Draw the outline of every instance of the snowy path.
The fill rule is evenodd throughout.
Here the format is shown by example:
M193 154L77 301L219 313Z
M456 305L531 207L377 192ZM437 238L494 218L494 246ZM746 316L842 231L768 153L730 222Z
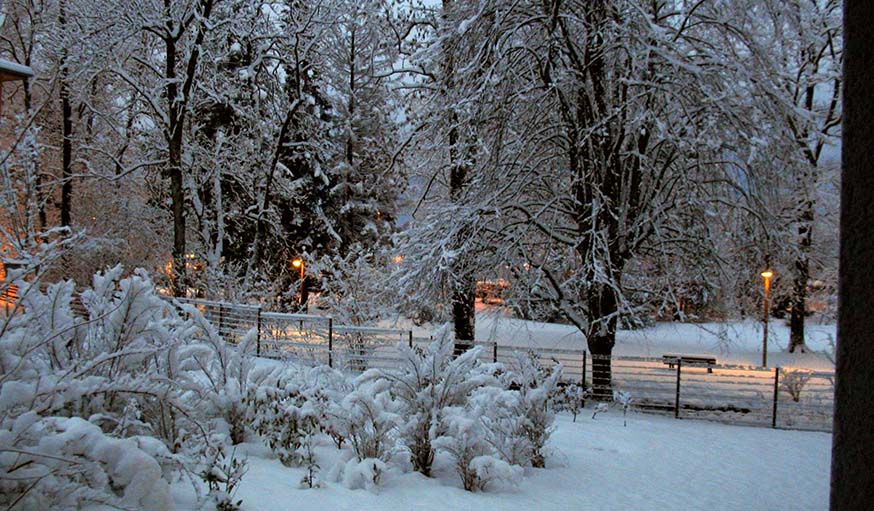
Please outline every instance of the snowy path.
M242 498L244 511L317 511L336 510L367 511L422 510L445 511L480 509L516 511L559 510L649 510L653 509L692 510L814 510L827 509L831 436L827 434L732 426L689 420L676 420L644 414L629 414L628 427L623 428L621 413L613 410L593 420L583 413L574 424L567 415L559 417L551 445L561 452L550 459L551 468L529 471L519 488L499 488L480 494L465 493L447 460L438 460L437 477L429 479L416 473L392 474L378 492L345 489L335 482L322 489L298 490L303 470L283 467L278 461L264 458L264 450L253 445L249 471L236 498ZM190 492L177 487L177 499L181 510L194 509ZM322 466L329 468L338 451L326 446L320 450Z

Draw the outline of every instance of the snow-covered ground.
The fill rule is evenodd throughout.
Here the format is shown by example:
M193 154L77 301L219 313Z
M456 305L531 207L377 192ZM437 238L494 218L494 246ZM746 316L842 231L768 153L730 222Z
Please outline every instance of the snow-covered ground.
M659 323L652 327L635 330L622 330L618 332L614 356L645 356L660 357L666 353L679 353L711 354L717 356L719 364L760 365L762 357L762 322L750 320L741 322L709 323ZM539 348L586 349L585 337L574 326L521 320L510 317L498 307L479 307L476 320L476 337L479 342L496 342L500 345L522 346ZM769 326L768 358L769 366L798 367L820 370L833 370L833 364L829 358L830 344L836 337L835 324L819 324L811 320L806 323L806 340L811 352L791 354L787 352L789 341L789 329L783 320L772 319ZM413 329L415 336L427 337L433 333L433 327L429 325L418 327L406 320L381 322L384 327Z
M317 489L299 489L303 469L287 468L271 456L269 450L253 443L242 446L249 451L249 469L235 498L243 500L243 511L315 511L338 510L362 511L487 509L497 511L572 510L638 510L661 509L688 510L815 510L828 508L830 434L732 426L693 420L677 420L645 414L629 413L628 426L623 428L621 411L611 410L592 419L590 410L573 422L568 415L560 415L550 445L554 449L545 469L528 469L519 487L496 487L484 493L464 492L448 458L437 458L434 478L427 478L415 472L390 474L377 490L350 490L332 481ZM196 503L190 488L179 483L174 493L180 511L195 510ZM324 475L340 454L326 438L318 452Z

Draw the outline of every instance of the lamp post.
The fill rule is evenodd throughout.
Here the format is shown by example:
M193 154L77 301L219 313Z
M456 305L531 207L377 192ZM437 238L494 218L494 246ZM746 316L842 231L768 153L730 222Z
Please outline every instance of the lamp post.
M305 275L305 264L301 257L293 259L291 263L293 267L299 269L300 275L301 284L300 288L299 305L302 311L304 306Z
M764 280L764 293L763 316L763 342L762 365L763 367L767 367L767 344L769 320L769 305L770 281L774 274L772 270L767 269L759 273Z

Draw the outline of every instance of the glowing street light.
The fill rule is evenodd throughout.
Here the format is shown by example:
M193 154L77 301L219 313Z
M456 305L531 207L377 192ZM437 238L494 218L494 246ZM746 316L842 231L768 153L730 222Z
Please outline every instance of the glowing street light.
M762 365L763 367L767 367L767 344L769 320L769 305L770 283L774 274L772 270L766 269L759 274L764 280L764 293L763 316L763 342Z
M303 309L304 303L305 269L305 262L299 257L292 260L291 264L294 268L299 269L301 283L299 300L299 304L302 310Z

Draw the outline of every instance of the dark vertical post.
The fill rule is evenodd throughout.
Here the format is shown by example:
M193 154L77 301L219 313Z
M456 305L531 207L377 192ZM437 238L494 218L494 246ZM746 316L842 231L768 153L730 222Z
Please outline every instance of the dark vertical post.
M775 366L775 372L773 394L772 424L772 428L776 428L777 414L778 407L779 385L779 380L780 368Z
M586 388L585 382L587 381L585 379L587 367L587 351L583 349L582 356L582 363L581 382L584 392Z
M332 317L328 317L328 363L329 367L333 367L333 321Z
M256 310L256 327L257 331L256 344L256 356L260 356L261 352L261 309L259 306Z
M675 418L679 418L680 400L681 378L681 358L678 357L677 360L676 383L676 390L675 401L674 414Z
M223 332L223 307L221 303L219 303L218 308L219 306L218 317L218 331L220 335L221 336Z
M493 345L493 363L497 363L498 359L498 344L496 340Z
M411 329L408 333L408 345L411 350L413 347L413 332Z
M844 79L840 237L835 402L832 453L830 506L832 510L851 511L869 509L874 498L874 391L874 343L871 338L874 327L874 273L869 265L874 258L874 224L869 216L874 209L874 128L874 53L874 11L869 0L844 0L843 75Z
M763 316L763 341L762 364L763 367L767 367L767 347L769 324L769 306L770 284L770 279L772 274L770 270L767 270L761 274L764 278L764 293Z

